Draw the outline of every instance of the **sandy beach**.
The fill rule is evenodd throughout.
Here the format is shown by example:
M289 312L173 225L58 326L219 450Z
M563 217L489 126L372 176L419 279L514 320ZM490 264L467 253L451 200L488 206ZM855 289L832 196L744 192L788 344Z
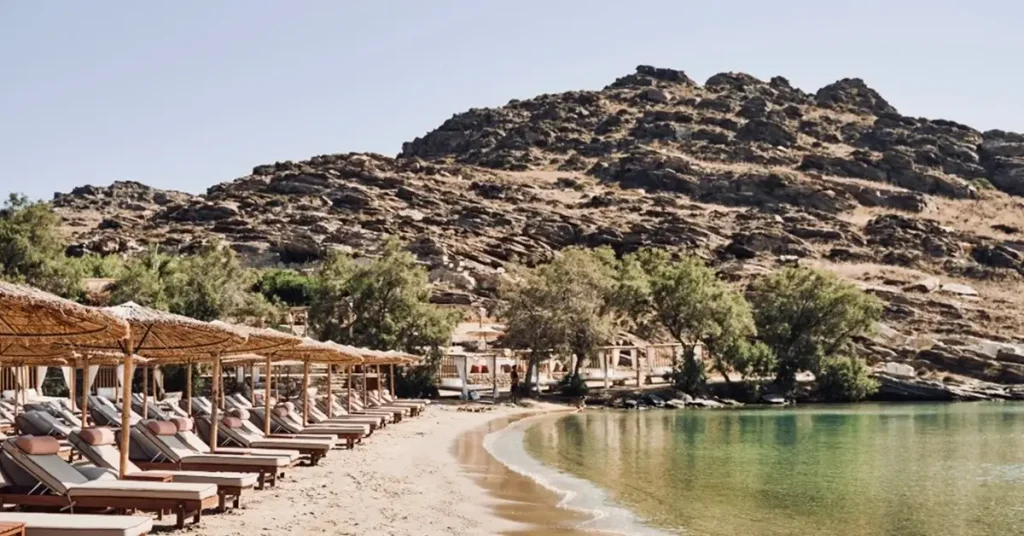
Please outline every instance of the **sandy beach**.
M453 445L460 435L483 426L494 419L539 411L502 405L481 413L458 411L458 405L434 404L421 416L387 427L351 451L335 450L317 467L298 467L289 471L276 488L246 494L242 508L222 514L205 515L201 524L183 532L215 536L253 536L258 534L317 533L337 535L480 535L514 531L521 527L496 515L491 500L462 468L455 457Z

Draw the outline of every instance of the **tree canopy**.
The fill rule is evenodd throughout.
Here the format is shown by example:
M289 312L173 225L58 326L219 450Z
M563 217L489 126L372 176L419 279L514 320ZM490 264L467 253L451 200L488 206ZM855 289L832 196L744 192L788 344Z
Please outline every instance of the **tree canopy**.
M797 372L804 369L818 374L823 358L848 352L850 343L855 337L868 333L880 317L882 309L878 300L830 273L806 268L788 268L764 278L755 285L753 303L756 323L760 338L772 351L777 361L777 381L784 386L792 386Z
M310 328L322 339L381 350L394 349L420 353L429 352L436 354L447 344L459 316L457 312L447 311L429 303L430 291L426 270L415 262L415 258L398 244L390 241L381 256L368 262L356 264L348 255L336 253L328 256L314 277L315 293L309 313Z
M68 298L77 298L81 293L82 272L80 267L72 260L65 256L65 240L60 230L60 220L47 203L30 201L22 195L11 194L0 211L0 278L11 282L28 284Z

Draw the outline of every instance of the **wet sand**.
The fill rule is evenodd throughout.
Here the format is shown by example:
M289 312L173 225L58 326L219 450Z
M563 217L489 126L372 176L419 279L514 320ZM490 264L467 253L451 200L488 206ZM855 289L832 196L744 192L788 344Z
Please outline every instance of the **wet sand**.
M594 536L606 533L576 529L579 525L592 519L590 515L577 511L558 507L561 496L527 477L511 470L490 454L484 446L484 438L489 434L500 430L521 419L553 412L548 410L500 417L460 435L455 441L453 453L459 462L465 475L486 491L489 499L487 503L495 515L516 525L515 529L501 531L500 534L511 536L578 535Z

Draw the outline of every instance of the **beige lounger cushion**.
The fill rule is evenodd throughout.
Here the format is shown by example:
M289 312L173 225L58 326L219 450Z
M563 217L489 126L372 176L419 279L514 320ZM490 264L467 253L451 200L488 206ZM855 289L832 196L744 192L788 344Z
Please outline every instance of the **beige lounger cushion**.
M287 467L289 464L287 457L263 456L230 455L210 454L198 454L182 457L181 463L184 465L195 464L208 464L231 465L262 467L266 466L279 467Z
M137 474L150 475L170 475L175 483L185 483L214 484L218 486L235 487L252 487L256 485L258 480L258 475L254 473L207 472L205 471L169 471L154 470L150 471L142 471Z
M175 417L177 418L172 418L168 421L174 424L179 432L188 431L193 430L193 422L190 418L185 418Z
M286 459L290 462L297 462L301 457L301 453L295 450L290 450L266 448L222 447L217 447L217 454L229 454L246 455L265 456L280 457ZM290 448L300 448L293 445L287 447Z
M172 483L122 480L111 480L103 479L81 484L69 486L68 493L69 498L101 497L138 498L178 500L202 500L217 495L217 488L216 484Z
M160 436L172 435L177 434L178 428L174 423L167 421L157 421L149 421L146 425L149 430L155 435Z
M42 455L57 454L61 447L60 443L56 438L48 436L38 436L24 435L15 440L16 446L24 452L31 455Z
M101 515L68 514L5 512L0 514L0 522L26 523L26 536L140 536L152 531L152 518L147 516Z
M80 430L77 434L80 439L87 444L94 446L113 445L116 440L115 433L110 429L106 427L93 427Z

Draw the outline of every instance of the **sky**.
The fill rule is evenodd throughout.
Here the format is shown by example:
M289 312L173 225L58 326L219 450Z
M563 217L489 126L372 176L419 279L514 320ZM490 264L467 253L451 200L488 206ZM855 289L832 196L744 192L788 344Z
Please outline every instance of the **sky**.
M0 196L16 191L41 200L84 184L106 185L116 180L135 180L157 187L200 193L216 183L247 175L255 165L354 150L396 155L404 142L427 133L452 115L472 107L499 106L511 99L575 89L599 89L642 64L681 69L700 82L719 72L741 70L766 80L780 74L808 92L844 77L861 77L906 115L951 119L979 128L1023 131L1024 43L1024 1L892 0L881 1L742 0L516 0L346 1L336 0L177 0L173 2L0 0Z

